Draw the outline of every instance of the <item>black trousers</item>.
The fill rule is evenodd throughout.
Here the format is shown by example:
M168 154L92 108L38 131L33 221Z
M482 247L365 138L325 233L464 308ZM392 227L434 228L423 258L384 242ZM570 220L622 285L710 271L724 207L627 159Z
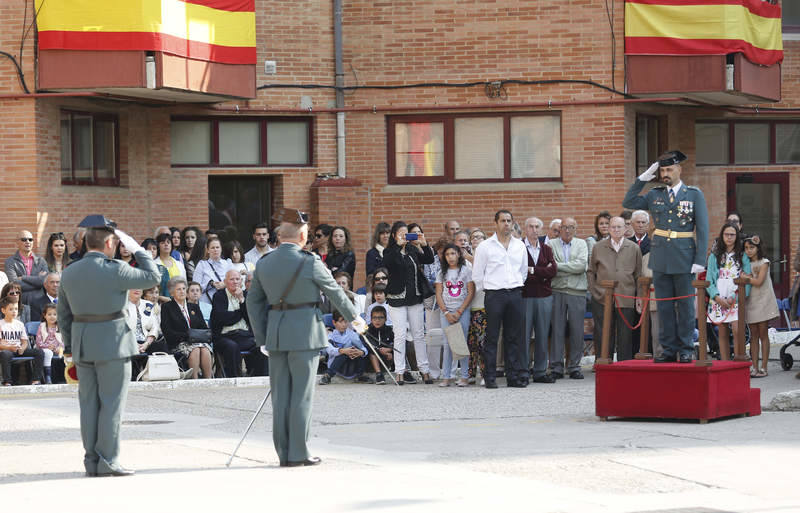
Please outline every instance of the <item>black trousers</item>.
M41 382L43 379L43 364L44 354L41 349L28 347L22 355L12 351L4 350L0 351L0 365L2 369L3 381L7 383L12 383L12 368L11 361L15 356L29 357L33 357L33 374L31 380L37 380Z
M527 383L529 379L529 370L525 357L526 353L523 339L524 323L525 316L521 289L485 290L485 307L487 318L487 331L483 351L486 375L485 379L488 383L496 380L497 349L499 334L502 326L505 369L507 380L511 382L522 382Z
M252 352L245 357L246 366L253 375L260 376L268 375L268 359L256 346L254 336L250 331L244 330L237 330L219 335L213 343L213 350L222 357L223 367L226 377L238 377L240 374L240 354L243 350Z

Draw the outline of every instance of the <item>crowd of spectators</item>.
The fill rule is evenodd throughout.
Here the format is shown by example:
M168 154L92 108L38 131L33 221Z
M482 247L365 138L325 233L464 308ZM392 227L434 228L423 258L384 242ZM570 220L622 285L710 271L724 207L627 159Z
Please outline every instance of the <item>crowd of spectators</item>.
M324 350L320 384L329 384L334 376L384 385L387 369L399 384L417 384L416 370L423 383L465 387L486 376L487 309L485 284L474 281L472 272L478 248L491 238L481 228L465 228L453 219L444 224L441 235L427 236L418 223L378 222L364 258L365 286L353 283L359 266L348 227L318 224L306 249L319 256L370 326L364 338L358 336L322 296L319 305L330 331L330 346ZM160 226L141 245L151 253L163 277L158 286L145 290L131 290L124 315L139 344L141 357L134 359L134 379L148 355L161 351L175 355L186 379L269 375L268 358L257 349L244 300L257 261L278 246L279 237L265 224L254 225L247 252L240 241L193 226L183 228ZM552 219L547 225L536 216L511 223L510 234L526 248L527 270L522 288L523 306L519 321L522 336L521 363L534 383L551 383L563 378L582 379L581 358L597 350L585 344L584 320L589 312L594 320L593 341L600 342L603 316L603 280L615 280L619 295L637 296L637 278L648 275L651 223L647 211L623 212L618 216L605 211L596 215L592 232L585 238L578 237L579 227L574 217ZM27 378L32 384L58 381L63 349L55 307L62 270L83 255L81 228L72 237L73 252L63 232L49 235L42 258L33 252L34 236L27 230L19 231L16 252L5 260L5 273L0 273L0 364L3 385L11 385L20 374L15 360L30 361ZM719 340L728 340L728 332L736 333L739 308L732 279L749 276L747 313L756 342L751 344L753 378L765 375L769 351L766 324L777 315L767 261L758 234L742 234L741 214L731 213L708 255L709 321L719 326ZM637 323L643 306L640 300L620 297L611 322L610 354L618 360L634 358L640 335L628 327ZM450 325L458 325L469 354L453 355L445 332ZM503 348L503 334L496 334L499 351L489 353L501 370L505 360L517 357ZM120 243L115 257L136 267L135 256ZM647 308L653 333L658 333L659 320L652 301ZM715 349L721 359L731 357L722 342ZM514 383L527 386L527 378L515 370ZM653 335L650 351L659 354L658 336Z

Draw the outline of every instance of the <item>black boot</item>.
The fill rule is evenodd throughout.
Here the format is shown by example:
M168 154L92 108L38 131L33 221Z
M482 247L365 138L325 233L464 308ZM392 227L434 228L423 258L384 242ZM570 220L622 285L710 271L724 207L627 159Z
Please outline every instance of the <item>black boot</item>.
M44 368L44 378L45 384L52 384L52 368L51 366L47 366L45 367Z

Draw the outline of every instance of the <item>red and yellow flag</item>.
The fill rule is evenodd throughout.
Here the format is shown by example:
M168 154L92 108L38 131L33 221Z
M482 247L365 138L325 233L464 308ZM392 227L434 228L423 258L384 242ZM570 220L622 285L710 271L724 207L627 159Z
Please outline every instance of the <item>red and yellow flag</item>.
M716 55L740 52L753 63L767 66L783 61L781 14L780 6L759 0L626 0L625 11L625 53L631 55Z
M230 64L256 64L255 0L36 0L40 49L93 50L131 50L160 51L188 58Z

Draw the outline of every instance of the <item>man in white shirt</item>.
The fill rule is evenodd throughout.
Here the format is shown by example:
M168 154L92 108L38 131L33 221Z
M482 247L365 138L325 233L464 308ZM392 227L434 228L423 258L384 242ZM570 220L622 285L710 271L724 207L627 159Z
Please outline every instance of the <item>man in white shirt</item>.
M524 309L522 295L522 288L528 272L527 251L523 242L512 236L513 216L509 210L499 210L495 215L496 233L479 245L475 255L473 267L473 280L477 290L485 290L485 306L487 317L487 332L484 346L485 376L485 388L497 388L496 377L497 345L501 326L503 331L505 371L509 387L523 388L527 386L529 377L523 342Z
M260 258L268 253L273 249L268 245L269 235L267 224L262 222L255 225L254 224L252 237L255 243L254 247L244 254L244 259L246 264L251 264L255 265Z

